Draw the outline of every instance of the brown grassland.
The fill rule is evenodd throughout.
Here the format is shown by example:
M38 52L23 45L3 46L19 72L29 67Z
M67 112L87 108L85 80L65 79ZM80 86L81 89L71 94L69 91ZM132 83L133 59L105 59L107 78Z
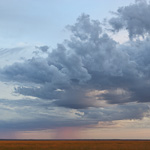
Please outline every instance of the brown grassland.
M144 141L131 141L117 140L113 141L109 140L105 141L95 140L67 140L57 141L53 140L47 141L43 140L45 141L31 141L26 140L16 141L17 140L11 141L6 141L2 140L1 142L0 140L0 150L150 150L150 141L142 140Z

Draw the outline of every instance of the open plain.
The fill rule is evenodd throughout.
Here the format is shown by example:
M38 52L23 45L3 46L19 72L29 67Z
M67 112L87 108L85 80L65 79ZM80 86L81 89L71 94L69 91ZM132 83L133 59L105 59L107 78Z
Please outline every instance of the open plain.
M0 143L0 150L150 150L150 141L148 140L1 140Z

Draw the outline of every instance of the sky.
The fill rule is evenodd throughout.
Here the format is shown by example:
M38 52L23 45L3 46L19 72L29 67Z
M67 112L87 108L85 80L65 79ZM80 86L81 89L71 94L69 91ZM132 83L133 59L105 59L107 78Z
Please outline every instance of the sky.
M93 0L81 0L83 1L69 0L1 0L0 3L0 115L0 139L150 139L150 62L149 58L150 52L150 23L149 19L150 13L150 2L145 0Z

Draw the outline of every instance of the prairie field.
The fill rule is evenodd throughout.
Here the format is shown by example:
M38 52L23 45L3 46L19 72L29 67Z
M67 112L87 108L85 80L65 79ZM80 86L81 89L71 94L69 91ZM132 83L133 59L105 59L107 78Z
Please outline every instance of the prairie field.
M1 140L0 143L0 150L150 150L150 141L138 140L131 141L127 140L103 140L105 141L99 140L34 140Z

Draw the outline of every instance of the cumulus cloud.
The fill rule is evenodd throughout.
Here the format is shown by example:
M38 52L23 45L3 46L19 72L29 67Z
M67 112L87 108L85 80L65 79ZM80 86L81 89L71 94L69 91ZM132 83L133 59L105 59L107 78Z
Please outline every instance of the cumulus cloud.
M150 46L149 37L142 41L132 41L123 44L119 44L111 38L108 34L104 33L100 23L98 20L91 20L89 15L82 14L78 19L76 23L67 27L72 33L70 39L66 40L61 44L58 44L56 48L49 52L47 57L34 57L21 63L15 63L9 66L4 67L0 72L3 79L10 81L25 83L29 83L28 86L21 86L15 89L15 92L25 95L43 99L51 100L55 105L64 107L80 109L80 108L99 107L99 101L103 100L111 104L121 104L129 102L150 102L149 87L149 65L149 50ZM88 95L89 92L95 90L101 91L105 90L108 92L93 97ZM135 4L127 7L132 7L139 6L139 4ZM123 11L126 11L125 7ZM141 3L145 6L146 4Z
M123 28L127 30L129 33L130 38L145 36L147 37L142 40L138 39L129 41L120 45L106 33L98 20L91 20L89 15L83 14L79 17L74 25L68 25L67 28L71 33L70 38L65 40L54 49L48 51L48 46L37 47L42 51L46 53L47 57L33 57L22 62L17 62L0 69L0 79L3 81L19 83L14 92L27 96L31 96L44 102L49 102L46 105L41 102L37 107L41 110L44 115L39 115L41 118L37 117L38 112L36 108L34 116L33 117L37 118L36 123L37 125L38 120L42 121L41 127L46 128L62 125L61 126L69 125L67 126L78 125L95 124L101 121L108 121L128 119L141 119L149 112L149 108L146 104L150 102L150 62L149 58L150 52L149 22L147 16L149 16L149 3L141 1L119 9L116 18L112 18L109 22L112 26L114 31L118 31ZM55 109L55 115L49 115L53 112L46 109L47 107L60 109L57 112ZM69 113L63 114L62 112L66 112L66 110L77 110L69 117ZM60 117L56 115L59 111L61 111ZM30 102L30 106L34 108L34 106ZM49 125L44 126L46 121ZM50 121L51 117L54 121ZM56 120L53 118L56 116ZM29 125L31 125L29 120Z
M129 32L129 37L132 38L139 36L139 35L144 37L146 35L150 33L150 23L149 19L150 11L150 4L146 1L138 0L140 1L136 1L136 3L128 6L122 7L119 8L116 14L117 16L113 18L110 19L109 22L112 26L114 30L115 31L119 31L119 30L124 28L125 29Z
M49 48L49 47L45 45L46 46L38 46L34 47L42 51L43 52L47 52Z

